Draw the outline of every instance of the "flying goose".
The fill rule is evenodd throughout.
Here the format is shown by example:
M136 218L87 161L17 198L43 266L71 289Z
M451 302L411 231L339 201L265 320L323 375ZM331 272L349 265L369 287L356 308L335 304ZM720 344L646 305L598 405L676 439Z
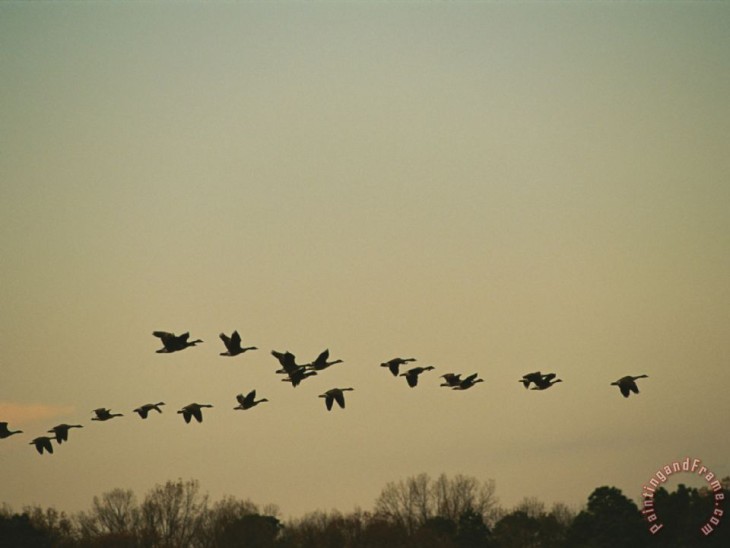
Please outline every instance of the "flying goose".
M432 370L435 368L432 366L428 366L426 367L417 367L409 369L406 373L399 374L401 376L405 376L408 384L412 388L416 386L418 382L418 376L422 373L426 371Z
M163 402L159 402L157 403L148 403L134 409L133 411L139 414L142 419L146 419L150 411L154 410L159 413L163 413L160 407L166 404Z
M621 392L624 397L628 398L631 392L638 394L639 390L637 385L635 381L641 378L648 378L648 375L643 374L638 376L626 376L610 384L613 385L618 386Z
M323 394L318 396L325 399L325 403L328 411L332 410L333 402L336 401L341 408L345 409L345 401L343 391L353 391L353 388L334 388L327 391Z
M536 372L525 374L519 382L522 383L526 390L529 388L530 383L535 383L539 382L542 378L541 372L537 371Z
M221 356L235 356L250 350L254 350L259 349L255 346L245 347L241 347L241 338L238 331L234 331L230 337L223 333L219 335L227 350L227 352L220 353Z
M310 364L307 367L313 370L320 371L330 366L335 364L342 363L340 359L329 362L327 361L329 357L329 351L330 350L326 349Z
M306 378L312 376L317 375L317 371L312 370L308 370L303 366L298 366L301 368L290 372L286 378L282 379L282 382L290 382L294 388L297 386Z
M400 366L410 362L416 361L416 358L403 358L397 357L388 361L381 363L381 367L386 367L389 369L393 376L399 376L399 368Z
M478 373L473 373L475 374L470 375L462 380L457 385L452 388L454 390L466 390L470 388L479 382L484 382L484 380L477 378Z
M52 454L53 452L53 447L51 441L54 438L47 436L40 436L31 441L29 444L34 445L39 454L43 454L44 450Z
M186 348L204 342L199 339L192 341L188 341L189 335L189 331L178 336L172 333L161 331L154 331L153 335L161 339L163 347L155 352L160 353L170 353L182 350Z
M305 365L300 365L296 364L296 360L295 355L288 351L282 353L272 349L271 354L276 357L282 367L282 369L277 370L276 373L283 374L289 374L294 371L305 368Z
M308 370L306 365L298 365L295 361L295 357L292 353L287 351L283 353L275 350L272 350L271 354L276 357L279 362L282 366L282 369L276 371L275 373L286 374L287 378L281 380L284 382L291 382L293 387L296 387L303 379L317 374L317 372L313 370Z
M532 382L536 385L530 389L535 390L544 390L549 388L555 384L559 382L564 382L560 379L555 379L556 375L555 373L551 373L540 376L540 380L536 379Z
M120 417L124 415L120 414L113 414L109 409L103 408L99 408L92 411L97 415L90 420L95 421L106 421L111 419L115 417Z
M47 432L55 434L55 438L59 445L63 442L68 440L68 433L71 428L83 428L83 426L79 425L59 424Z
M448 373L441 375L441 379L442 377L446 381L439 386L446 387L450 387L452 388L458 386L462 382L460 374Z
M214 406L210 404L202 404L192 403L185 406L181 409L177 411L178 414L182 414L184 419L186 423L190 423L192 416L200 423L203 419L202 412L202 408L211 408Z
M0 439L4 439L9 437L15 434L22 433L24 432L20 430L14 431L10 431L8 428L8 423L6 422L0 422Z
M239 394L235 397L240 404L232 409L237 410L246 410L251 408L263 402L267 402L270 401L265 398L259 400L255 400L256 394L256 390L251 390L245 397L243 394Z

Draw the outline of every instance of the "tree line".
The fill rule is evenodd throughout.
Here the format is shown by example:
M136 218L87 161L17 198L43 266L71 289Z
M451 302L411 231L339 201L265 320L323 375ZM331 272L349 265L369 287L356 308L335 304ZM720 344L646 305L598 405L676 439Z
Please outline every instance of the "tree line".
M549 509L538 499L526 498L509 510L499 507L494 481L462 475L436 477L421 474L385 485L370 511L356 510L349 513L315 511L284 523L275 504L261 507L251 501L228 496L214 502L201 490L198 480L170 481L154 486L140 501L132 490L117 488L94 497L90 509L71 515L50 507L30 506L17 513L4 503L0 509L0 547L25 548L225 548L229 547L272 548L625 548L657 547L680 548L730 546L730 518L706 537L699 529L714 509L715 495L706 488L694 488L680 484L672 493L661 487L655 494L654 509L666 525L660 533L652 535L638 505L615 487L603 486L594 489L583 508L575 511L558 502ZM730 476L722 480L724 494L730 493Z

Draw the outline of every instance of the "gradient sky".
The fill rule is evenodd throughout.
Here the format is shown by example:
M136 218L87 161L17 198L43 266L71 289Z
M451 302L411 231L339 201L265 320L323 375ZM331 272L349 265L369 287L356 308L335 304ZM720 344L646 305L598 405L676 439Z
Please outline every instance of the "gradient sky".
M0 418L26 433L0 441L0 499L17 509L32 502L70 511L90 508L92 497L119 486L139 494L168 479L197 478L214 499L226 494L279 505L285 518L318 509L369 509L386 482L425 472L494 478L501 503L508 508L526 496L578 506L596 486L614 485L636 500L643 484L665 463L692 455L720 475L729 475L730 237L730 6L722 3L304 3L1 3L0 8L0 364ZM289 350L306 363L327 347L342 363L294 388L280 381L271 349ZM413 390L378 365L398 355L437 367ZM28 442L59 422L83 424L54 455L40 457ZM180 353L160 356L152 330L188 331L206 343ZM533 370L554 371L565 381L546 392L526 391L516 380ZM439 388L438 374L477 372L487 381L464 393ZM221 357L220 332L236 330L258 350L233 359ZM347 395L347 409L328 412L317 395L335 386L356 388ZM191 401L214 404L202 424L186 425L175 411ZM247 412L233 411L236 394L253 388L271 401ZM611 381L644 372L640 395L625 400ZM165 400L165 414L142 421L130 411L144 402ZM104 406L127 416L107 423L90 422L92 409Z

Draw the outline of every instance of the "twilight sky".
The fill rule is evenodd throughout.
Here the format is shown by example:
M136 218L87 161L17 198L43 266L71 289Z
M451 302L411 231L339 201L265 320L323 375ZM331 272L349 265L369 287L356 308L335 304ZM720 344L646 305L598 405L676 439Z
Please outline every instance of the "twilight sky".
M508 507L526 496L578 506L599 485L614 485L636 500L643 484L665 463L691 455L720 475L729 475L730 281L730 6L720 3L535 3L531 2L27 3L0 3L0 365L0 420L26 432L0 441L0 503L52 505L70 512L90 507L92 497L119 486L143 493L167 479L196 478L215 499L225 494L279 505L285 517L315 510L370 508L385 483L419 473L461 473L495 481L500 502ZM327 347L341 363L295 388L281 382L271 350L289 350L305 363ZM435 366L413 390L378 365L397 355ZM60 422L83 424L53 455L39 456L28 442ZM206 343L179 353L160 356L152 330L187 331ZM516 380L533 370L554 371L565 381L545 392L526 391ZM479 372L486 382L462 393L439 388L439 374ZM260 350L224 359L218 333L236 330ZM347 409L327 412L318 394L335 386L356 388L347 395ZM175 410L193 401L213 404L202 424L185 424ZM236 394L253 388L271 401L247 412L233 411ZM644 374L640 395L624 399L610 383L622 376ZM165 413L142 421L130 411L141 403L166 401ZM103 406L126 415L109 423L90 422L92 409Z

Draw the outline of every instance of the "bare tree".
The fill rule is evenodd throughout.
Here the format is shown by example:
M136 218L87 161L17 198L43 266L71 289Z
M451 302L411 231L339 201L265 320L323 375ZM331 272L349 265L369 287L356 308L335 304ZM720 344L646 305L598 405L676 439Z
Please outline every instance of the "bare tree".
M409 535L430 516L431 512L429 505L430 494L429 490L431 479L427 474L423 473L397 482L388 482L375 503L375 512L385 517L408 530Z
M77 518L82 538L91 538L103 535L136 535L139 529L140 521L140 510L133 491L117 488L105 493L101 497L93 496L92 510L88 513L80 513Z
M524 497L515 507L513 511L516 512L520 511L530 518L534 518L536 519L546 514L544 502L541 501L535 497Z
M497 503L497 499L495 495L496 486L494 480L480 481L475 477L458 474L450 479L445 474L441 474L434 483L431 490L435 503L435 514L457 522L465 512L470 511L480 514L486 523L492 523Z
M464 512L471 511L481 514L485 522L491 522L497 503L494 480L480 482L477 478L461 475L450 478L443 474L434 482L427 474L423 473L397 482L389 482L376 500L375 507L376 514L386 518L403 527L411 534L429 519L437 516L449 519L456 523Z
M199 483L195 480L183 481L179 479L175 482L169 481L162 485L155 486L146 496L141 509L141 519L143 534L146 543L161 547L167 547L190 546L195 544L195 539L201 530L202 520L207 510L208 496L200 493Z

